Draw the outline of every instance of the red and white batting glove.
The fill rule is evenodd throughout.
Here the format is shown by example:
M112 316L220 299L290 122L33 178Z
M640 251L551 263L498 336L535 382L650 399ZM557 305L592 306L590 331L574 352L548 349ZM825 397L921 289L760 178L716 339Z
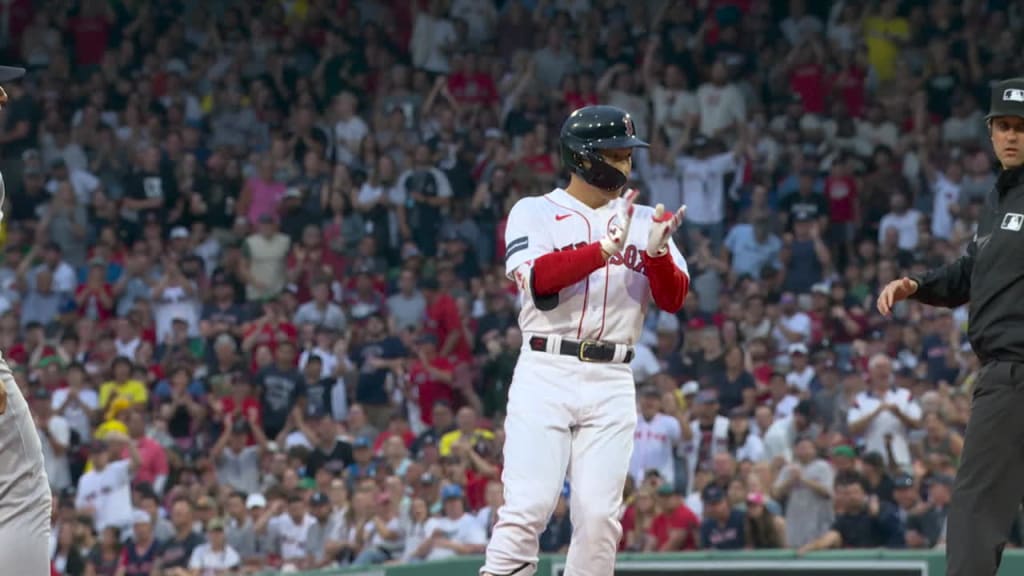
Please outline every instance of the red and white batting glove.
M659 257L664 255L668 250L668 243L670 238L680 225L683 219L686 209L685 205L681 206L675 213L666 212L663 204L658 204L655 209L650 230L646 252L651 257Z
M639 193L636 189L630 189L613 202L617 203L616 216L609 226L608 234L601 241L602 250L610 257L620 253L624 247L628 237L634 210L634 202Z

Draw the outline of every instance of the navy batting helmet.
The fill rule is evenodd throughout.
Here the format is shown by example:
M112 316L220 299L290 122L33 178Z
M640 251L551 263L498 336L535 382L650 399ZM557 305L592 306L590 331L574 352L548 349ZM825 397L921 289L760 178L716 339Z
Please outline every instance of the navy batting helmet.
M562 161L565 167L582 178L587 183L604 190L613 191L621 188L627 183L627 176L606 161L599 150L647 147L648 144L636 136L634 123L628 112L617 107L605 105L585 106L573 112L563 124L560 136Z

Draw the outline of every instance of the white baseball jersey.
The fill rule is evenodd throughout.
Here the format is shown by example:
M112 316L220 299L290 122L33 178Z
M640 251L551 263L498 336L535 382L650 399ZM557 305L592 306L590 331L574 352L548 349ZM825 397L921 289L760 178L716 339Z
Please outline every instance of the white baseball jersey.
M888 452L886 448L886 436L892 434L892 452L897 465L909 466L912 461L908 443L908 430L902 421L894 414L884 410L872 420L863 434L866 451L875 451L888 458ZM922 415L922 410L908 389L895 387L887 390L884 396L879 397L867 391L859 393L848 413L848 422L853 423L874 412L881 403L896 405L902 413L912 419L919 419Z
M654 209L636 204L625 248L587 278L562 290L553 309L544 312L535 306L530 291L530 269L537 258L552 252L578 247L599 241L616 225L617 213L611 202L595 210L559 188L543 196L522 198L511 209L506 228L506 274L519 285L521 310L518 322L523 333L558 335L567 338L601 340L619 344L632 345L638 341L651 294L641 255L646 250ZM668 249L676 265L688 276L687 263L671 239ZM665 207L672 211L678 207Z
M630 472L637 486L642 484L647 470L654 469L658 471L664 481L674 485L675 478L674 446L681 440L681 430L679 422L676 418L663 414L656 414L652 420L648 421L638 414L637 425L634 435L634 448L631 459Z

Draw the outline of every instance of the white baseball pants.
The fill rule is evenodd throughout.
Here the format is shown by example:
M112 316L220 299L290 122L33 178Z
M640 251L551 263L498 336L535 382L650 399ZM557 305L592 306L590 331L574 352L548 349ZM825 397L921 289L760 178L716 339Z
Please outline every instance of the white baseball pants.
M27 404L13 377L7 362L0 357L0 383L7 392L7 411L0 416L0 573L21 576L50 576L49 549L52 502L48 479L43 466L43 457L40 440Z
M573 533L564 576L611 576L621 532L619 513L632 450L636 418L636 394L632 371L627 364L602 364L581 362L576 358L523 349L519 358L510 389L505 426L504 467L503 476L505 504L501 507L481 572L497 576L531 576L537 571L539 536L544 530L560 496L564 480L568 479L571 486L570 506Z

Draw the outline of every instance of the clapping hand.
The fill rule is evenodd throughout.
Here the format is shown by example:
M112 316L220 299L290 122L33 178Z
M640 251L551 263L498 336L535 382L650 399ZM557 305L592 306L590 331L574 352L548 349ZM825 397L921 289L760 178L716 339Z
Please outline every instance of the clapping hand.
M611 226L606 236L600 241L603 250L607 257L619 254L624 247L629 235L629 231L634 211L634 203L639 193L636 189L627 190L617 201L615 225Z
M655 209L650 230L647 247L647 254L652 257L659 257L668 252L668 241L681 224L686 211L686 205L681 206L675 213L667 213L663 204L658 204Z

